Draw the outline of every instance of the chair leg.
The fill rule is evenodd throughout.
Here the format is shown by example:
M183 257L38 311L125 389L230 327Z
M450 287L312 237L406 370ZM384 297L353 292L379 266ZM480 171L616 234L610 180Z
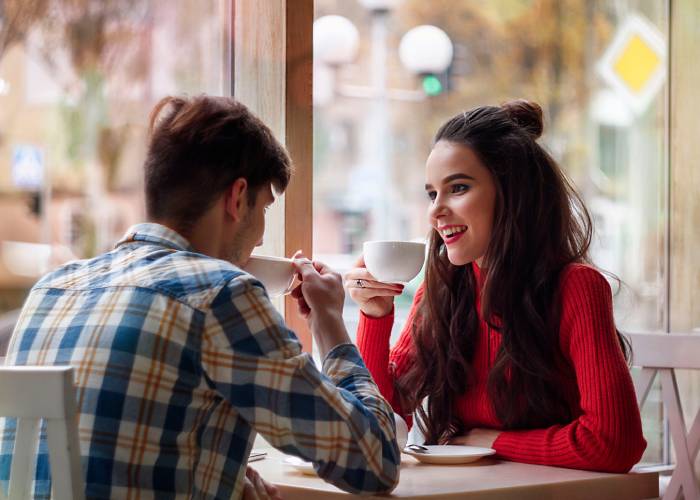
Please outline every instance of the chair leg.
M687 439L689 451L689 459L693 465L700 449L700 411L698 411L696 415ZM673 476L668 486L667 491L668 496L663 498L670 498L674 499L678 497L681 487L681 482L679 477Z
M40 420L33 418L18 418L17 423L13 455L10 476L8 499L13 500L30 498L32 495L32 487L35 471L35 456L38 440L40 425Z
M663 401L668 412L670 431L676 454L676 467L672 476L672 482L676 477L682 489L685 500L700 500L700 490L696 481L688 447L687 432L682 412L676 378L672 369L660 369ZM664 500L675 499L672 495L673 491L669 488L664 496Z

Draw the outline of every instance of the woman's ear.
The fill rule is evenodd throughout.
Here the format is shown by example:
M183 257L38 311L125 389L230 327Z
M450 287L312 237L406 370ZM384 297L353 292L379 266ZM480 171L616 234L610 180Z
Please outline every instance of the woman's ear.
M237 178L225 192L225 197L224 204L226 212L233 220L235 222L241 221L247 209L248 203L247 199L249 192L246 178Z

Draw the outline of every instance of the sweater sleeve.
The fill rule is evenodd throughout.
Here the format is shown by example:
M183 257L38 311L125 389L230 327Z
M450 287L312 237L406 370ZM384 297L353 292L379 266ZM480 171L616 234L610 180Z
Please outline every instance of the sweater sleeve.
M396 413L400 415L411 425L411 414L403 411L394 392L394 381L406 372L412 363L413 353L412 326L416 315L416 311L423 294L424 285L420 285L416 293L408 317L399 338L394 347L390 349L390 338L394 320L394 312L380 318L375 318L365 315L361 311L357 332L356 342L365 363L385 399L390 403Z
M580 395L581 415L568 425L557 425L542 429L502 432L493 444L499 456L509 460L546 465L611 472L627 472L641 457L646 445L642 432L641 421L632 381L616 334L610 286L602 275L592 268L576 265L566 272L560 288L562 297L562 312L560 334L562 350L569 358L574 370Z

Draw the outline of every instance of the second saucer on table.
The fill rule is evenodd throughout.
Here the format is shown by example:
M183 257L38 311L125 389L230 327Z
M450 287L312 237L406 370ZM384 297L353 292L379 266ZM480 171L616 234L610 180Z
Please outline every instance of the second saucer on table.
M473 462L481 458L495 454L495 450L490 448L456 445L424 445L425 451L412 449L409 447L403 448L403 453L410 455L423 463L438 464L461 464Z

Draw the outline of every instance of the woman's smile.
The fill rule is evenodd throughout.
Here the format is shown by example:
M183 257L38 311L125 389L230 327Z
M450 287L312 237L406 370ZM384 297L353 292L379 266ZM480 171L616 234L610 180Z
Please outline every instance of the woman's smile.
M458 241L467 231L468 227L464 225L448 225L437 228L444 241L446 245L451 245Z

